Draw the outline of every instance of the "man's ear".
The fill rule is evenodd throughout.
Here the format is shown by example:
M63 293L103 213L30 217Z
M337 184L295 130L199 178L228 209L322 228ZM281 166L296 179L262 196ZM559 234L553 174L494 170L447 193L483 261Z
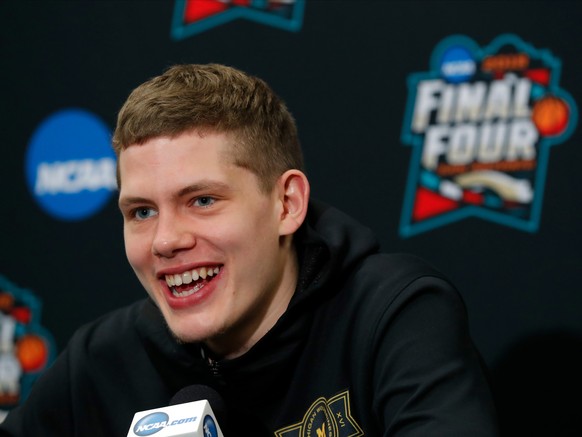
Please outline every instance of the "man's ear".
M305 174L299 170L293 169L287 171L278 179L277 188L279 197L282 207L280 219L279 232L280 236L293 234L301 225L306 217L310 192L310 187L309 182Z

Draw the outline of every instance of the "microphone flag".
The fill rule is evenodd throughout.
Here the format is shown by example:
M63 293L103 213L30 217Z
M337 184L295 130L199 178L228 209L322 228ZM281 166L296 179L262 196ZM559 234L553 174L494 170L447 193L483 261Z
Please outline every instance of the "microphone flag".
M133 420L128 433L126 437L142 437L146 436L163 437L224 437L218 423L210 404L207 400L201 400L142 411L135 413Z

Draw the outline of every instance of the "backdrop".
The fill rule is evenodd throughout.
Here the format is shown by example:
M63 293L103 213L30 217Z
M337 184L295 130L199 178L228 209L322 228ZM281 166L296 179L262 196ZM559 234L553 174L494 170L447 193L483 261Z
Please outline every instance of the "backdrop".
M489 367L505 435L581 435L576 419L582 391L582 291L578 281L582 272L582 185L579 180L582 152L577 106L581 100L582 4L570 1L461 1L171 0L165 1L5 1L0 3L1 163L0 353L17 362L0 380L0 408L9 409L25 397L29 388L80 325L145 295L125 258L114 181L114 158L108 146L118 109L133 88L173 64L217 62L232 65L265 79L282 96L297 119L314 196L340 207L375 230L387 252L412 252L432 262L457 284L467 304L473 337Z

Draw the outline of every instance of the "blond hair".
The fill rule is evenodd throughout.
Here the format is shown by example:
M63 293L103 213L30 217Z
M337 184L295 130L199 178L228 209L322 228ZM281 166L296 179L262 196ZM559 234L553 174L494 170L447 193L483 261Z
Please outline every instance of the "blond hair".
M198 129L219 133L231 134L233 139L232 156L234 163L255 173L259 178L261 189L270 191L276 179L289 168L303 170L303 160L295 122L285 104L264 81L234 68L217 64L200 65L191 64L173 66L159 76L155 77L139 86L131 93L118 114L117 124L113 137L113 146L117 156L128 147L142 144L151 139L163 136L174 137L186 132Z

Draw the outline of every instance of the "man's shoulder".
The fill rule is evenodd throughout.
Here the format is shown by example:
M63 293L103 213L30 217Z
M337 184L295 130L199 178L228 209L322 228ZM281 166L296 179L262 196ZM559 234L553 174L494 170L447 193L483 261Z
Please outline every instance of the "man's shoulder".
M339 289L333 304L322 308L330 321L329 314L342 314L343 318L334 319L332 329L336 329L350 320L348 326L354 338L372 338L379 341L378 333L385 333L386 326L394 326L392 322L398 318L398 326L413 331L427 323L437 325L442 322L449 323L444 315L463 319L465 312L463 300L458 290L442 273L425 260L417 256L406 254L387 254L377 253L369 256L358 265Z
M425 277L432 277L447 281L446 277L436 268L426 260L418 256L406 253L376 253L366 257L355 270L355 274L359 276L365 276L371 280L386 283L406 283L413 280Z
M70 341L69 348L100 349L107 349L124 343L138 335L136 325L136 323L142 315L148 304L147 300L144 299L116 309L109 312L92 321L85 324L76 331Z
M424 259L414 255L401 253L395 254L378 253L367 256L353 271L343 288L343 293L347 294L347 302L370 318L372 314L381 314L387 311L397 311L400 306L409 304L418 297L438 290L438 294L445 296L456 301L460 296L454 285L437 269Z

